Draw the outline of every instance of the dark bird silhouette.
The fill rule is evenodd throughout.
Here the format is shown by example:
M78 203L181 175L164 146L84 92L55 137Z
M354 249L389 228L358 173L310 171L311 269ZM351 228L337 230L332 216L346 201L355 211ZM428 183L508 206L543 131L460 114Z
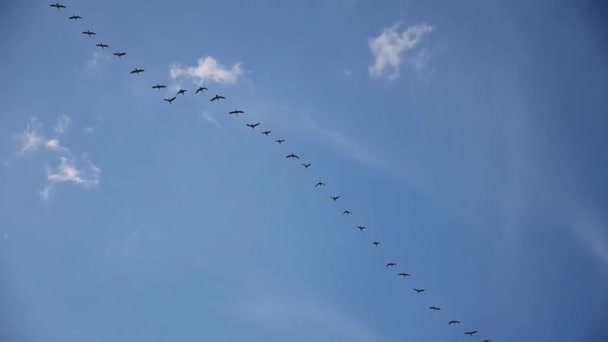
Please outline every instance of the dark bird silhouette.
M461 322L456 320L452 320L448 322L449 325L458 324Z
M380 243L381 242L373 242L371 243L377 247Z
M414 292L415 291L418 293L424 292L425 290L426 289L422 289L414 288Z
M483 340L483 342L493 342L491 340L485 339L487 340Z
M172 103L176 98L175 96L171 98L166 98L163 100L169 102L167 103Z
M348 210L344 210L343 213L343 215L349 215L352 213Z
M341 196L330 196L330 197L334 202L338 200L340 197Z
M475 330L473 331L468 331L463 334L466 334L472 336L476 333L478 332Z
M264 131L261 133L267 136L272 132L270 131Z
M302 164L305 168L306 169L311 166L311 163L302 163Z
M253 129L259 125L260 125L259 121L258 123L252 124L246 124L247 126Z
M410 276L410 274L406 273L399 273L398 276L401 276L405 278L406 277Z
M277 142L279 144L281 144L286 140L282 139L278 139L274 141Z
M321 186L325 186L325 183L321 181L320 180L317 184L316 182L315 188Z
M195 93L196 94L205 90L209 90L207 89L209 88L203 87L202 86L198 88Z
M77 21L78 19L82 19L82 17L78 15L73 15L67 19Z
M292 154L287 155L286 158L299 159L299 156L296 155L292 153Z
M357 228L361 231L365 230L367 228L364 226L357 226Z
M136 68L129 73L131 74L135 74L140 75L138 74L145 71L144 69L140 69Z
M152 86L153 89L157 89L160 90L162 88L166 88L166 86L164 85L159 84Z
M225 97L224 96L216 95L209 101L213 102L214 101L219 101L221 99L225 99Z
M96 46L101 47L103 49L107 47L109 47L109 45L102 43L98 43L100 44L96 44Z
M184 95L187 90L185 89L180 89L177 93L177 95L182 94L180 95Z
M441 310L441 308L433 306L428 307L432 310L437 311Z
M58 10L62 8L66 8L66 6L62 4L58 3L54 3L56 4L52 4L49 6L57 8Z
M395 263L389 262L391 263L387 263L386 266L387 267L395 267L396 265L396 263Z
M93 35L96 35L96 33L92 31L88 30L87 31L83 31L82 34L85 34L89 36L89 37Z
M126 55L126 52L117 52L113 53L114 55L120 58L121 58L121 57Z
M230 112L229 113L229 114L233 114L238 116L238 114L243 114L244 112L244 111L236 109Z

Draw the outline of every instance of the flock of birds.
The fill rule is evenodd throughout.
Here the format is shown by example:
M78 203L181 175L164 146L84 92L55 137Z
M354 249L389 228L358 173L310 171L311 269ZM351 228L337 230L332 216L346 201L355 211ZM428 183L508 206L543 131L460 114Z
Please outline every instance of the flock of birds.
M163 99L170 104L176 100L178 95L184 96L188 89L179 89L175 95ZM223 96L217 94L210 99L211 102L219 101L227 99ZM139 75L145 71L145 69L135 68L129 73L135 75ZM236 116L246 113L242 110L236 109L227 113ZM67 8L64 4L57 3L49 5L59 10ZM206 87L200 86L196 89L195 94L202 93L209 90ZM121 59L128 53L117 51L112 54ZM150 88L159 90L168 86L158 83ZM301 159L297 154L291 153L286 156L287 159ZM86 29L82 34L89 36L95 36L97 33ZM463 334L473 336L479 332L476 330L468 330ZM83 18L78 15L72 15L67 19L77 21ZM254 130L260 123L247 123L246 126ZM95 45L102 49L109 48L109 44L99 43ZM423 288L412 288L419 295L427 290ZM459 320L451 320L446 324L451 325L461 324ZM324 181L318 181L314 187L316 188L325 186ZM404 278L410 277L410 274L403 272L396 274ZM433 311L441 311L441 308L433 305L428 308ZM395 267L398 265L393 262L388 262L385 267ZM302 166L307 169L313 164L310 163L302 163ZM330 196L330 199L336 202L341 196ZM376 247L380 246L380 241L374 241L370 243ZM260 132L266 136L270 135L271 131L267 130ZM361 231L366 230L365 226L360 225L356 227ZM275 142L281 144L286 140L284 139L276 139ZM342 215L349 215L352 213L348 210L344 210ZM492 342L490 339L486 339L482 342Z

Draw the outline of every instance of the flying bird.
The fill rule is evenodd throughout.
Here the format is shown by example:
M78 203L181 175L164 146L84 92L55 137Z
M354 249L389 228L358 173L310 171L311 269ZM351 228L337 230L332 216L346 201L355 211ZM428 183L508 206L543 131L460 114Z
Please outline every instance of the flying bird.
M282 139L278 139L274 141L277 142L279 144L281 144L286 140Z
M144 69L140 69L136 68L129 73L131 74L135 74L140 75L138 74L145 71Z
M299 156L296 155L292 153L292 154L287 155L286 158L299 159Z
M377 242L373 242L371 243L377 247L380 243L380 242L375 241Z
M236 109L230 112L229 113L229 114L233 114L238 116L238 114L243 114L244 112L244 111Z
M398 276L401 276L405 278L406 277L411 275L407 273L399 273Z
M52 4L49 6L57 8L58 10L62 8L66 8L66 6L62 4L58 3L54 3L56 4Z
M96 46L101 47L103 49L107 47L109 47L109 45L102 43L98 43L100 44L96 44Z
M216 95L209 101L213 102L214 101L219 101L221 99L225 99L225 97L224 96Z
M458 324L461 322L456 320L452 320L448 322L449 325Z
M126 55L126 52L117 52L113 53L114 55L120 58L121 58L121 57Z
M391 263L387 263L386 266L387 267L395 267L396 265L396 263L390 262Z
M348 210L344 210L343 213L343 215L349 215L352 213Z
M357 226L357 228L361 231L362 231L367 228L364 226Z
M307 169L311 166L311 163L302 163L302 166L306 167L304 168Z
M482 342L491 342L493 341L487 339Z
M428 307L432 310L437 311L441 310L441 308L433 306Z
M267 136L272 132L270 131L264 131L261 133Z
M181 89L176 93L179 94L184 95L187 90L185 89Z
M83 31L82 34L85 34L89 36L89 37L93 35L96 35L96 33L92 31L88 30L87 31Z
M73 15L67 19L77 21L78 19L82 19L82 17L78 15Z
M414 288L414 292L415 291L418 293L424 292L425 290L426 289L422 289Z
M321 181L320 180L317 184L316 182L315 188L321 186L325 186L325 183Z
M209 88L203 87L202 86L198 88L195 93L196 94L205 90L209 90L207 89Z
M176 98L175 96L171 98L166 98L163 100L169 102L167 103L172 103Z
M252 124L246 124L247 126L253 129L259 125L260 125L259 121L258 123Z
M468 331L463 334L466 334L472 336L476 333L479 332L475 330L473 331Z
M330 197L334 202L338 200L340 197L341 196L330 196Z
M152 86L153 89L157 89L160 90L162 88L166 88L166 86L164 85L159 84Z

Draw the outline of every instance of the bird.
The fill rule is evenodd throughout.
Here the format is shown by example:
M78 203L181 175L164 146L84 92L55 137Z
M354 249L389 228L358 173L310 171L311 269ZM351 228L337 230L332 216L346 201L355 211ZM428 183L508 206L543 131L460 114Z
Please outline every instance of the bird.
M164 85L159 84L152 86L153 89L157 89L160 90L162 88L166 88L166 86Z
M422 289L414 288L414 292L415 291L418 293L424 292L425 290L426 289Z
M259 125L260 125L259 121L258 123L252 124L246 124L247 126L253 129Z
M361 231L362 231L367 228L364 226L357 226L357 228Z
M187 90L185 89L181 89L176 93L179 94L184 95Z
M58 10L62 8L66 8L66 6L62 4L58 3L54 3L56 4L52 4L49 6L57 8Z
M428 307L432 310L438 311L442 309L441 308L433 306Z
M225 97L224 96L216 95L210 100L212 102L217 100L218 102L221 99L225 99Z
M407 273L399 273L398 276L401 276L405 278L406 277L411 275Z
M140 75L138 74L145 71L144 69L140 69L136 68L129 73L131 74L135 74Z
M343 213L343 215L349 215L352 213L348 210L344 210Z
M163 100L169 102L167 103L172 103L176 98L175 96L171 98L166 98Z
M340 197L341 196L330 196L330 197L334 202L338 200Z
M98 43L100 44L96 44L96 46L101 47L103 49L107 47L109 47L109 45L102 43Z
M320 180L317 184L316 182L315 188L321 186L325 186L325 183L321 181Z
M268 131L264 131L261 133L267 136L272 132L270 131L266 130Z
M452 320L448 322L449 325L458 324L461 322L456 320Z
M73 15L67 19L77 21L78 19L82 19L82 17L78 15Z
M386 264L386 267L395 267L396 265L396 263L390 262Z
M236 109L230 112L229 113L229 114L233 114L238 116L238 114L243 114L244 112L244 111Z
M376 241L371 243L376 246L376 247L381 243Z
M483 340L483 342L493 342L491 340L485 339L487 340Z
M83 31L82 34L85 34L89 36L89 37L93 35L96 35L96 33L92 31L88 30L87 31Z
M286 140L282 139L278 139L274 141L277 142L279 144L281 144Z
M476 333L478 332L475 330L472 331L468 331L463 334L466 334L472 336Z
M286 158L299 159L299 156L296 155L292 153L292 154L287 155Z
M113 53L114 55L120 58L121 58L121 57L126 55L126 52L117 52Z
M307 169L311 166L311 163L302 163L302 166L306 167L304 168Z
M195 93L196 94L205 90L209 90L207 89L209 88L203 87L202 86L198 88Z

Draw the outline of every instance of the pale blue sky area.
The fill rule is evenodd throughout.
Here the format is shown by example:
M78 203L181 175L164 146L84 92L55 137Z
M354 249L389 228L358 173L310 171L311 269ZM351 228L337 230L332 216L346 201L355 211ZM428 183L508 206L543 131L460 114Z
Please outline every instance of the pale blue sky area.
M608 39L605 8L600 1L371 1L367 0L259 1L65 1L66 9L50 8L50 2L9 0L0 6L0 104L0 341L265 341L321 342L464 341L607 341L608 275L608 164L605 150L608 145ZM237 108L246 112L236 117L227 113ZM139 76L128 73L135 68L146 69ZM98 34L89 38L81 32L88 29ZM227 99L209 102L216 93ZM210 90L194 94L200 84ZM285 159L292 152L301 159ZM321 179L327 187L313 187ZM166 89L151 89L158 82Z

